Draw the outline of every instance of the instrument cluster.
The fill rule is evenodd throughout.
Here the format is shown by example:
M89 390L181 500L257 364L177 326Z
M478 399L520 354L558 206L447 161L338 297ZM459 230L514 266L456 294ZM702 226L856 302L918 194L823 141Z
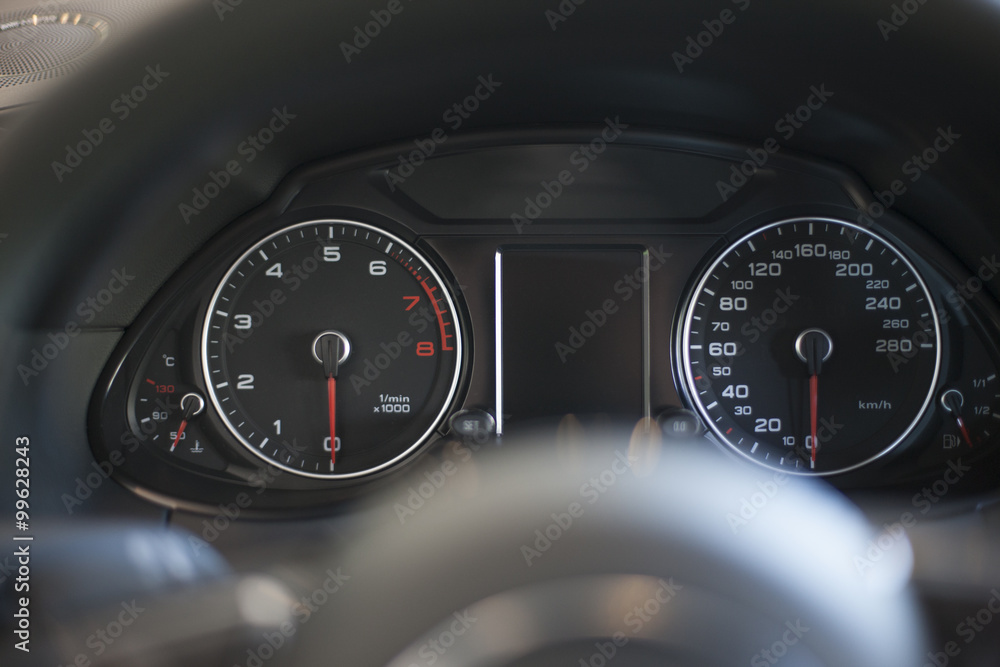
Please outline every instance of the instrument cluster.
M782 473L823 476L844 489L904 489L939 475L958 459L972 470L970 488L993 483L981 462L995 459L1000 433L997 333L1000 317L981 280L914 224L874 204L850 173L819 163L777 156L766 168L754 168L736 193L718 188L740 164L740 147L649 135L611 145L570 180L560 176L581 144L569 135L546 141L528 134L523 140L451 146L403 182L394 174L392 149L341 160L291 176L282 196L247 214L186 262L126 333L92 398L90 440L97 455L124 454L117 478L138 493L170 507L205 511L243 487L261 489L257 512L324 507L352 499L456 440L498 445L527 432L555 434L570 422L580 429L643 425L662 448L692 441Z

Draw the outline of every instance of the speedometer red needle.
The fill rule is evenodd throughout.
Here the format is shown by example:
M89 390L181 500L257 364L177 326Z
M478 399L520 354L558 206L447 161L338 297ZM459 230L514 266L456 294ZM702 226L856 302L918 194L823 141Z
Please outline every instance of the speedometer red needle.
M811 447L811 467L815 469L816 455L818 447L817 428L818 398L818 374L814 374L810 376L810 416L811 436L812 440Z
M810 467L815 470L816 464L817 452L819 444L817 428L818 406L818 378L823 363L832 353L833 345L832 341L827 333L820 329L813 328L803 331L796 340L795 350L800 359L806 363L809 380L809 399L810 433L807 439L811 438L810 449Z

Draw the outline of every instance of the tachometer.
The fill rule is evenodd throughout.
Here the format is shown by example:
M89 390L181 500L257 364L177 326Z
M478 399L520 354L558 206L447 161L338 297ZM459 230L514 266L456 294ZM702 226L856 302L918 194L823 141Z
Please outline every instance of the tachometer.
M677 359L686 396L716 437L738 453L766 466L793 473L831 474L855 469L889 452L911 432L932 401L940 367L940 326L932 297L916 269L897 248L871 230L832 219L796 219L765 226L731 244L704 272L684 309Z
M463 357L463 339L455 304L447 286L427 260L400 238L367 224L342 220L319 220L296 224L274 232L246 251L225 274L210 300L202 335L202 366L209 398L229 431L253 454L289 472L320 478L349 478L371 473L403 459L429 438L441 422L456 395Z

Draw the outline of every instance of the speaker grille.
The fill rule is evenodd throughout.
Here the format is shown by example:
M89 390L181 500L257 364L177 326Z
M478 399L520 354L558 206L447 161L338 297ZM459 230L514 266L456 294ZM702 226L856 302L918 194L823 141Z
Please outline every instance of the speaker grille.
M94 0L90 2L66 2L62 0L45 0L38 9L0 13L0 89L52 79L74 71L87 62L112 35L123 36L128 30L160 5L170 4L153 0Z
M85 61L85 57L105 40L109 31L108 22L101 18L80 13L73 14L57 14L29 15L4 21L0 26L0 88L43 80L65 74L73 70Z

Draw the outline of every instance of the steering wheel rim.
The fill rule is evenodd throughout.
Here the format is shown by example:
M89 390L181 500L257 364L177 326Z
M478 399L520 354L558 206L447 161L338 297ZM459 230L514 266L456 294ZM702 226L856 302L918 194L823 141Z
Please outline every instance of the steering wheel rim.
M922 618L907 582L913 554L904 538L878 562L864 560L875 532L858 509L820 481L765 474L692 449L666 450L652 468L610 446L581 449L573 466L545 453L552 443L537 442L486 455L476 462L476 492L457 503L436 494L414 513L398 510L407 497L407 482L382 497L373 522L360 528L346 550L326 560L320 571L336 571L348 577L320 622L303 627L301 656L334 655L350 664L420 664L419 646L442 630L430 630L456 612L519 608L533 623L500 624L477 639L462 639L464 649L440 655L441 665L509 664L490 662L498 653L484 648L505 643L537 651L574 634L572 630L544 638L545 619L554 617L552 586L589 587L614 579L619 593L631 575L643 577L685 587L670 599L672 623L680 623L687 632L667 629L644 639L659 643L674 655L694 656L693 664L735 664L748 661L793 626L810 628L798 637L816 664L882 667L918 664L923 648ZM749 634L732 625L721 629L714 624L725 616L754 630ZM533 598L550 606L548 613L536 613L528 601ZM610 597L592 596L598 615ZM567 615L579 609L581 597L562 607ZM599 641L612 635L588 637L582 629L577 639Z

